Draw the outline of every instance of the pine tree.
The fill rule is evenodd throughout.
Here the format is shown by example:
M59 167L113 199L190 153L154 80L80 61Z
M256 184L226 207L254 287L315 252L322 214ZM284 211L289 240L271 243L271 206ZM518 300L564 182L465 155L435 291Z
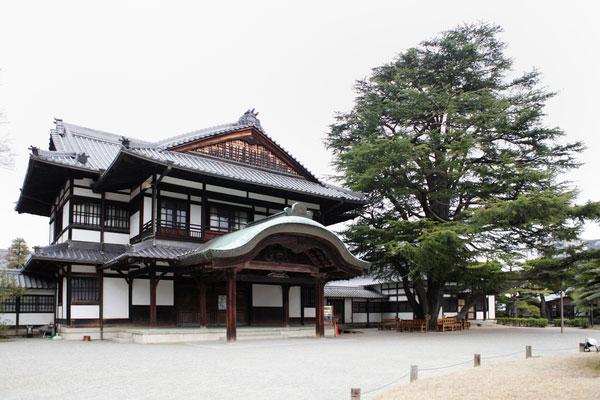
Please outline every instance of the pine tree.
M8 249L8 256L7 254L8 266L9 268L18 269L24 265L28 258L31 253L24 239L22 238L15 238Z

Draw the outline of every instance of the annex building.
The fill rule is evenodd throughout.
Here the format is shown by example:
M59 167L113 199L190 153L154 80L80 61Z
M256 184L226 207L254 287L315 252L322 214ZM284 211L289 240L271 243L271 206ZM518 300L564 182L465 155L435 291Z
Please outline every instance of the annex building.
M50 134L48 151L33 146L16 211L49 217L49 245L35 248L22 273L54 282L54 323L66 333L87 327L109 332L111 327L225 327L227 340L236 340L238 326L284 326L314 324L317 337L324 335L323 312L325 282L359 277L370 264L352 256L342 241L326 226L354 218L365 202L364 195L321 182L306 168L265 134L254 110L245 112L238 121L169 138L159 142L149 142L81 127L57 120Z

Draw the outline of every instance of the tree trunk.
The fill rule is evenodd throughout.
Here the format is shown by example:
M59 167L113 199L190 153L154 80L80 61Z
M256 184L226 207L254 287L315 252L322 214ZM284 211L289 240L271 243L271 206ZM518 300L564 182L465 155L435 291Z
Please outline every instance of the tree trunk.
M429 329L433 331L436 327L437 319L442 305L442 301L444 292L445 284L444 282L428 282L428 288L427 292L429 304L429 316L430 314Z
M417 301L415 297L414 293L411 287L409 278L407 276L403 276L402 279L403 288L408 301L412 309L415 314L417 319L425 319L425 314L421 306Z
M469 299L461 309L457 315L456 317L457 321L459 321L463 319L466 315L467 314L469 309L475 305L484 295L483 293L473 293L469 298Z

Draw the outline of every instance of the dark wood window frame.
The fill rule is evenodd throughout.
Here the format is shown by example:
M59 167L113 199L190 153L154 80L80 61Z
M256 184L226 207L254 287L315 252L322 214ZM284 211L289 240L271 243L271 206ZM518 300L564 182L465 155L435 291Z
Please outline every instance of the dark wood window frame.
M129 204L113 201L105 201L104 208L104 213L102 213L102 203L100 199L96 199L81 197L72 197L72 225L76 227L82 227L96 229L101 229L101 220L104 228L108 231L129 233Z
M251 209L243 209L231 207L216 203L209 203L208 207L208 230L215 232L231 232L239 230L245 227L248 223L251 217Z
M99 278L95 277L71 277L71 304L76 305L99 305Z

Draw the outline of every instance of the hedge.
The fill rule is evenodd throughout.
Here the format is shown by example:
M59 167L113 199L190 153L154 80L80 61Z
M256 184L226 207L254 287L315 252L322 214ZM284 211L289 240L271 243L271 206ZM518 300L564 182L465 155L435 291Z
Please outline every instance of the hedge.
M548 319L544 318L516 318L500 317L496 319L497 323L504 325L518 326L525 327L546 327L548 323Z
M587 318L579 318L575 319L565 319L564 321L564 325L570 327L578 327L584 329L588 328L590 324ZM562 325L561 324L561 320L559 319L553 319L552 321L553 325L558 326Z

